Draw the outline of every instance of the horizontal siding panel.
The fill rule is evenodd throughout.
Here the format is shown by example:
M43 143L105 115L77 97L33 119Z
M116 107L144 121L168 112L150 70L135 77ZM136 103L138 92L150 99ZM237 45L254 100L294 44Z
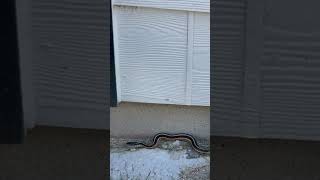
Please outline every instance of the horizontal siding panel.
M115 61L118 66L117 73L118 93L120 101L186 105L205 106L210 106L210 26L208 13L193 12L179 9L180 10L161 7L153 8L144 5L138 8L129 5L117 6L116 2L113 7L114 16L115 52L116 57ZM135 3L142 3L142 1L135 1Z
M211 19L211 31L212 35L211 42L211 63L212 71L211 80L212 88L211 92L212 96L211 107L211 134L221 136L240 136L247 137L251 135L248 130L256 128L256 124L251 123L255 116L250 116L246 119L242 119L243 91L244 60L245 54L244 54L246 18L246 14L247 8L246 1L238 0L229 0L225 1L221 0L217 0L212 3L214 7L213 16Z
M280 2L272 1L268 3L272 8L272 12L265 21L263 32L264 33L263 54L261 58L261 90L263 95L262 99L261 128L264 137L311 140L320 140L320 133L319 129L320 125L320 115L319 111L320 103L320 84L320 65L319 60L320 54L318 53L320 49L320 33L319 35L320 26L313 24L313 17L317 14L309 14L310 9L314 8L316 1L312 1L302 4L297 1L290 1L292 5L287 11L292 12L299 10L300 14L291 13L281 17L277 16L283 9L285 0ZM301 20L308 17L309 21Z
M95 1L75 0L34 0L32 3L32 25L34 41L34 45L33 74L36 93L37 111L38 118L36 123L43 125L106 129L109 125L108 117L109 105L109 84L110 36L111 25L110 12L110 4L104 1L94 0ZM82 111L88 113L88 115L83 115Z
M118 35L117 44L118 44L119 70L121 89L121 100L126 101L155 103L178 104L184 104L185 92L186 63L187 45L187 13L180 11L170 11L159 9L142 8L138 10L125 8L114 7L116 15L116 30Z
M210 46L210 17L208 13L194 13L193 36L193 52L191 72L192 76L191 95L191 105L204 105L209 106L210 104Z
M182 0L184 1L178 0L111 0L113 1L113 5L130 6L146 7L153 8L167 9L176 10L192 11L205 12L210 12L210 0Z

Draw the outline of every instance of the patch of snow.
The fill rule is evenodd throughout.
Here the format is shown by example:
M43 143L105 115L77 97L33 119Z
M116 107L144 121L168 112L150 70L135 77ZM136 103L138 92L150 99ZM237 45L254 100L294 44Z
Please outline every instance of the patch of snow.
M140 149L136 151L114 152L110 153L110 169L111 179L115 180L126 179L130 180L137 179L153 179L155 180L160 179L165 180L178 179L180 172L184 170L189 167L198 167L209 164L209 160L208 157L202 157L191 159L187 159L186 151L171 151L155 148L157 149Z
M180 145L180 141L177 140L172 143L172 144L176 146L179 146Z

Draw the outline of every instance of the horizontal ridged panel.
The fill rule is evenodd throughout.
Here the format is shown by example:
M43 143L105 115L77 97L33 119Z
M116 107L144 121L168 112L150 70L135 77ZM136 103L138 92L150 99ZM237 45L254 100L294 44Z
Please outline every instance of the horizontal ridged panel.
M185 104L185 88L187 44L187 12L158 9L146 8L135 9L131 7L114 7L116 17L118 40L118 49L117 53L119 57L119 72L121 88L121 100L128 101L154 103L181 104Z
M210 17L208 13L194 13L193 37L193 52L191 74L192 74L191 97L191 105L204 105L209 106L210 104L210 46Z
M320 34L297 32L292 29L288 30L266 25L264 29L265 40L264 43L264 56L262 57L261 70L262 75L261 86L263 96L262 100L263 106L262 113L261 126L264 137L303 139L307 140L320 139L320 130L319 132L320 122L319 120L320 116L320 90L319 92L320 84L320 65L319 61L320 53Z
M32 3L32 26L33 30L35 51L33 65L34 83L37 91L38 115L39 124L66 126L86 127L105 128L109 126L107 114L109 110L109 76L110 44L110 30L111 25L110 12L110 4L99 0L90 1L80 0L34 0ZM84 110L88 113L97 113L94 119L88 119L88 116L84 116L76 120L80 113L76 113ZM59 115L47 114L43 112L47 112L62 113ZM65 114L68 118L72 117L75 119L64 119L62 114ZM54 119L54 117L59 117L59 119Z
M249 126L248 122L241 120L242 93L243 93L243 77L244 69L243 65L245 37L245 28L246 2L239 0L228 1L213 1L213 16L211 19L211 74L211 98L212 96L211 105L211 135L236 136L242 134L241 129L242 124L246 124Z
M177 0L112 0L114 5L131 6L145 7L154 8L166 9L177 10L191 11L208 12L210 11L210 0L183 0L185 1Z

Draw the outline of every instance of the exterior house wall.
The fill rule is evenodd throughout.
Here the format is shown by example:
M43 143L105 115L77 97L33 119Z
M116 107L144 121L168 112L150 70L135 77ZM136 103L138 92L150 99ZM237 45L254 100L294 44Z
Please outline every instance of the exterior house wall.
M212 40L212 54L214 61L212 81L213 85L211 119L212 135L219 136L230 136L252 138L266 138L308 140L320 140L319 122L320 112L320 93L319 89L320 77L319 55L320 47L320 25L315 17L319 17L319 1L313 0L303 3L297 0L271 0L267 1L261 0L234 0L230 1L218 0L214 2L214 12L211 24Z
M210 43L210 30L209 1L175 1L145 0L141 1L125 0L113 0L113 22L115 57L117 91L119 106L111 108L110 117L111 136L151 136L159 132L182 133L190 133L199 137L208 138L210 133Z
M25 128L31 128L37 125L57 126L66 127L84 128L105 129L109 129L109 85L111 21L111 1L94 0L90 1L84 0L17 0L18 16L19 40L21 58L22 80L22 90L24 106Z
M21 23L20 28L29 35L20 37L24 52L22 61L26 82L31 85L23 88L24 98L33 101L26 101L25 122L27 128L31 128L37 125L104 129L109 128L109 83L109 37L110 27L107 22L110 10L110 4L100 1L86 1L82 0L56 1L29 0L18 3L20 14L19 21L29 23ZM143 99L139 96L133 98L133 102L142 102L142 104L130 103L120 103L119 107L113 108L111 118L115 117L116 123L113 127L120 127L117 123L124 123L131 119L131 123L142 123L154 114L163 115L163 120L159 119L160 124L154 126L164 130L168 128L174 131L176 127L203 135L209 132L208 126L209 120L209 71L209 28L208 24L209 12L208 1L186 1L182 3L171 1L166 5L161 1L148 1L148 3L136 4L141 14L155 12L156 16L135 21L142 24L145 19L154 24L153 19L163 23L153 31L147 30L147 32L162 31L176 32L176 34L169 33L167 38L175 41L163 41L162 45L178 49L176 54L180 54L179 58L171 53L171 49L167 52L152 39L153 46L167 58L162 58L167 64L159 61L163 66L159 68L155 67L153 72L149 71L149 81L142 81L146 85L150 85L147 90L154 85L162 91L150 91L146 93L147 98ZM133 121L129 113L120 114L124 112L131 112L142 107L147 111L154 111ZM135 9L132 5L135 1L117 1L128 5L122 13L122 19ZM145 74L134 74L135 70L119 73L133 77L138 77ZM135 84L132 89L141 91L135 94L142 94L140 84ZM135 81L127 81L126 85L119 80L116 84L125 87ZM163 13L173 20L180 20L170 22L169 19L162 20ZM170 78L178 78L177 73L181 73L179 81L170 81ZM125 21L118 21L118 22L125 27ZM183 34L179 28L171 30L179 26L183 29ZM150 78L159 76L162 80ZM198 120L201 125L195 129ZM148 37L156 35L152 33L145 36ZM119 90L118 94L121 98L123 94ZM198 105L196 106L180 106L182 105ZM160 105L161 103L174 105ZM178 93L181 97L175 98ZM146 57L143 53L139 56ZM168 27L162 27L167 23ZM168 71L172 73L168 77ZM129 96L125 95L130 102ZM160 82L165 84L159 86ZM134 66L134 63L127 66ZM143 61L145 66L147 61ZM157 84L152 84L153 80ZM164 101L160 102L161 97ZM205 133L201 130L206 129ZM125 65L122 69L126 69ZM143 121L139 121L142 117Z
M145 1L115 0L113 3L113 15L114 37L118 101L166 104L210 106L210 30L209 1L186 1L186 3L177 1L163 1L149 0Z

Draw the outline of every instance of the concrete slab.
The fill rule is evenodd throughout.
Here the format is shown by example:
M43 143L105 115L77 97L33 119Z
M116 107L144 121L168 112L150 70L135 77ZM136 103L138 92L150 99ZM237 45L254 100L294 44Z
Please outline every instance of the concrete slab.
M190 106L164 105L155 104L135 103L130 103L126 102L124 103L120 103L118 107L111 108L110 113L110 130L111 136L124 137L147 136L152 136L157 133L161 132L180 133L189 133L195 136L209 139L210 133L210 107Z

